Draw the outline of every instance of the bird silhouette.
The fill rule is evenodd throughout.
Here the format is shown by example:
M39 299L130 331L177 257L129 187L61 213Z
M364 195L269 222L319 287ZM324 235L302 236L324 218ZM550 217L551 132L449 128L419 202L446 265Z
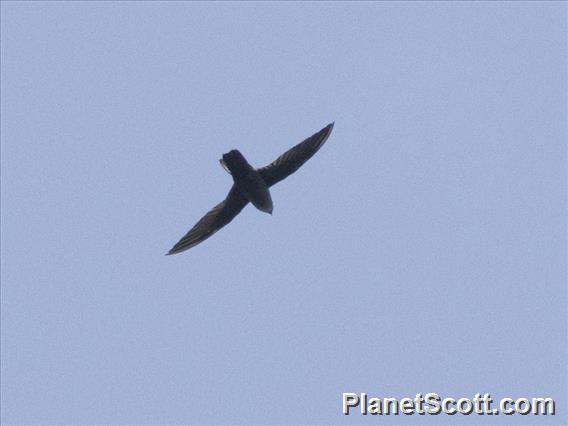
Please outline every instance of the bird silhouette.
M234 149L223 155L219 161L223 167L233 177L233 184L226 198L214 207L193 226L172 248L166 255L176 254L189 249L205 240L233 220L250 201L260 211L272 214L273 205L269 188L289 176L297 170L322 147L328 138L334 126L333 122L287 151L267 166L256 169L252 167L238 150Z

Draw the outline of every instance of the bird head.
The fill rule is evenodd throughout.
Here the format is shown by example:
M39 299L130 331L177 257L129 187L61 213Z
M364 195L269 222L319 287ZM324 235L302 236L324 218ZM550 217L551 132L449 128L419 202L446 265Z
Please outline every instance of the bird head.
M243 155L237 150L233 149L227 153L223 154L222 159L219 160L224 169L234 176L242 176L246 174L252 168L247 161Z

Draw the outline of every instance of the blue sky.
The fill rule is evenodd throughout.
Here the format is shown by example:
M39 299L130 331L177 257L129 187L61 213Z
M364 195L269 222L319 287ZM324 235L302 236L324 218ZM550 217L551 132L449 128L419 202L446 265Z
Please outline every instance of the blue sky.
M1 55L2 301L1 392L2 424L254 424L419 424L565 424L567 394L566 173L566 2L250 3L2 2ZM211 207L224 198L232 181L217 161L224 152L237 147L253 165L263 165L331 121L337 122L328 143L301 170L272 189L273 217L248 206L230 225L191 251L167 257L163 254ZM363 392L380 397L413 397L417 392L459 397L488 392L495 398L546 396L557 398L559 414L554 418L449 416L375 418L341 414L341 392Z

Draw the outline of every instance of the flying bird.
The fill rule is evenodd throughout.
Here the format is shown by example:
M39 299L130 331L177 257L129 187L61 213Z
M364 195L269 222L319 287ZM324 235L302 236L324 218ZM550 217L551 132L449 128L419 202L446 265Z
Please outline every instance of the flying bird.
M223 155L219 161L223 167L233 177L233 184L225 200L215 206L192 227L172 248L166 255L175 254L189 249L205 240L234 219L246 205L250 202L260 211L272 214L273 204L269 188L289 176L297 170L321 148L328 138L334 126L333 122L287 151L267 166L256 169L249 164L245 158L238 150L234 149Z

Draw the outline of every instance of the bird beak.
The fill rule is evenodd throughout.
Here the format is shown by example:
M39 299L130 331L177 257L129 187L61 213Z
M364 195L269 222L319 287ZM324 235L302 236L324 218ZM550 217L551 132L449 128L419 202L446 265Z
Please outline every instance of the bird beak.
M220 163L227 173L231 174L231 172L228 167L224 160L223 159L219 159L219 161Z

